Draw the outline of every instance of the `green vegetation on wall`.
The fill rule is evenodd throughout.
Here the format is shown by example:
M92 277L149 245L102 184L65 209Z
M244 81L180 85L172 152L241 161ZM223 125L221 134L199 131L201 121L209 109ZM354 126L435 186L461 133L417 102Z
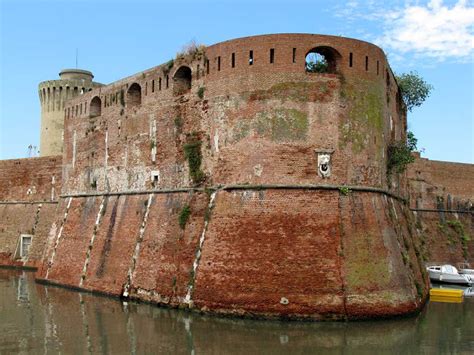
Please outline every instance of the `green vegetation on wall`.
M411 153L417 151L417 140L412 132L408 132L406 142L397 142L391 145L389 145L387 153L387 172L390 173L394 172L397 173L403 173L406 169L407 165L414 162L415 158Z
M189 172L192 180L195 184L199 184L205 179L205 175L201 168L202 159L201 148L202 142L196 138L198 137L192 135L189 142L184 145L183 150L184 148L185 157L188 162Z
M184 229L189 218L191 214L191 210L189 205L185 205L182 209L178 217L178 222L181 229Z

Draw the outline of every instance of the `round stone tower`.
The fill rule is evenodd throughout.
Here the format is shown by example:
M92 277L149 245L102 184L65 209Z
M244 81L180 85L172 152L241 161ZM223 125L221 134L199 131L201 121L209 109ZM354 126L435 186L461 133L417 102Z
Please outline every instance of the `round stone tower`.
M63 143L64 113L65 103L70 99L83 94L95 88L104 85L92 81L94 76L90 71L78 69L64 69L59 73L60 79L41 82L39 85L39 96L41 104L41 125L40 148L40 156L58 155L62 153Z

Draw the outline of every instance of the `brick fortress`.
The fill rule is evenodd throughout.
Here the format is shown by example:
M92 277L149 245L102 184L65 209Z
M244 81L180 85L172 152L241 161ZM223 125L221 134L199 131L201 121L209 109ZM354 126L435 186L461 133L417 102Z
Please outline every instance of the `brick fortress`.
M424 269L426 262L472 262L474 256L472 210L474 191L474 165L430 161L418 157L406 173L387 172L387 152L390 145L406 139L406 111L395 79L382 50L370 43L339 37L303 34L281 34L241 38L205 47L193 47L164 64L105 86L92 82L91 72L70 70L64 80L84 80L69 90L41 83L42 122L41 151L60 155L0 162L0 258L1 264L36 267L39 281L162 304L218 313L264 317L323 319L353 319L400 315L420 310L427 296L428 280ZM325 73L306 72L305 63L307 53L317 53L325 57L329 65ZM54 126L56 131L44 135L45 128Z

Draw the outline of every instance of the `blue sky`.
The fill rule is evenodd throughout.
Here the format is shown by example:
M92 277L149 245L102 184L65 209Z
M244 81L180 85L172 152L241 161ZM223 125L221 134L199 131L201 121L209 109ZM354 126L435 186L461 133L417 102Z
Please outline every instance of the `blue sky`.
M433 93L423 106L408 114L409 128L417 137L424 156L430 159L474 163L474 69L474 2L465 0L445 1L438 0L420 1L303 1L293 0L213 1L201 0L197 1L45 0L0 0L0 159L27 157L29 144L39 145L40 110L37 88L39 82L57 78L61 69L75 67L76 47L79 52L79 68L91 70L99 82L108 83L165 62L191 40L208 45L233 38L259 34L293 32L329 34L361 39L378 44L387 52L393 71L399 73L415 70L435 87Z

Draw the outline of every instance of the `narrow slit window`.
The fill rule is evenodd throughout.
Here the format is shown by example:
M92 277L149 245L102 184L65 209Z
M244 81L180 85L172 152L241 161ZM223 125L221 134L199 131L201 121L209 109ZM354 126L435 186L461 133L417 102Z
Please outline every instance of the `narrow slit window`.
M249 53L249 65L253 65L254 60L253 51L254 50L250 50Z
M217 58L217 70L220 71L221 67L221 58L219 55Z
M273 64L274 62L274 55L275 51L274 48L271 48L270 51L270 63Z
M158 81L158 90L161 91L162 87L161 88L162 84L162 81L161 76Z
M170 88L169 87L169 77L167 74L166 79L166 89Z
M368 64L369 66L368 60L368 56L366 56L365 59L365 70L368 71Z
M353 65L353 55L352 51L349 55L349 67L352 67Z
M155 90L155 80L152 80L152 85L151 90L153 94Z
M209 74L210 72L210 64L209 60L206 60L206 74Z
M196 79L199 79L200 75L200 66L201 65L197 64L196 77Z
M292 57L292 62L295 63L296 63L296 48L293 48Z
M235 68L235 53L232 53L231 58L231 67L234 68Z

